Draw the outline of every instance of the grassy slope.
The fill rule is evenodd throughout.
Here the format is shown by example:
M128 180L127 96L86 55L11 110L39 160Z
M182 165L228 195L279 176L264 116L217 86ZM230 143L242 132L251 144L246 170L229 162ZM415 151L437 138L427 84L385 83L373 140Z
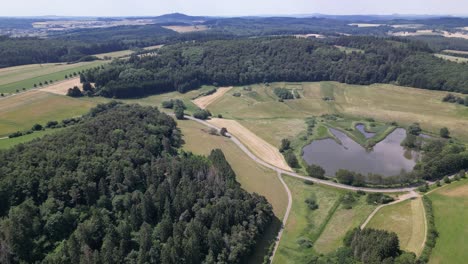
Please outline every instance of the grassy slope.
M377 214L374 216L366 227L391 231L397 233L400 241L400 245L403 250L410 251L420 255L423 248L423 244L425 236L425 224L424 211L421 199L419 197L418 199L410 200L393 205L386 206L379 210Z
M72 73L88 69L108 63L107 61L96 61L92 62L85 62L73 64L45 64L41 65L39 64L14 67L10 70L4 69L0 73L0 93L15 93L18 88L21 92L23 88L30 89L34 87L34 84L40 85L38 83L52 80L55 81L60 81L65 79L65 75L68 75Z
M43 125L48 121L55 120L59 121L63 119L82 115L95 105L94 103L68 97L37 91L33 91L0 100L0 137L5 136L16 131L29 130L36 122Z
M468 215L468 179L462 181L453 183L429 194L429 198L432 200L435 219L436 228L439 233L439 237L437 239L435 248L433 250L429 263L433 264L438 263L465 263L468 258L468 251L466 250L468 233L467 223Z
M14 146L19 144L28 142L33 140L37 138L40 138L46 135L50 134L55 133L63 129L49 129L41 131L32 133L32 134L27 135L15 138L1 139L0 140L0 150L3 149L8 149Z

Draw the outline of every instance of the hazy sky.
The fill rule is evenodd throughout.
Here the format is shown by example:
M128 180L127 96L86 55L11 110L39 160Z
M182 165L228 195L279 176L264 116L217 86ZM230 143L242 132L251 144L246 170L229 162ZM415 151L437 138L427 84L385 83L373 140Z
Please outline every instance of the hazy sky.
M152 16L175 12L179 12L193 15L232 16L274 14L308 14L312 13L335 14L418 14L447 14L468 15L468 0L228 0L106 0L2 0L0 11L0 16L25 16L48 15L81 16Z

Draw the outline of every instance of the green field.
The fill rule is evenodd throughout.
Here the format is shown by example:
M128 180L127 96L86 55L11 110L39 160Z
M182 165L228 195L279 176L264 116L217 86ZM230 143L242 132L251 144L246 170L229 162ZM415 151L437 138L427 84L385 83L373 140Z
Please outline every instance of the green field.
M454 62L461 63L468 62L468 58L461 57L455 56L444 54L435 54L433 55L439 58L443 58L442 59Z
M8 149L16 145L34 140L34 139L43 137L43 136L55 133L63 129L46 129L48 130L38 131L28 135L26 135L19 137L14 138L0 139L0 150L3 149Z
M402 250L413 252L419 255L422 251L424 245L426 224L425 221L424 210L421 198L416 198L418 199L409 200L392 205L386 206L379 210L366 227L385 230L394 232L397 234L400 241L400 246Z
M88 111L95 105L95 103L64 96L38 91L32 91L3 99L0 99L0 138L17 131L29 130L34 124L38 123L44 125L50 120L60 121L64 119L73 117L80 116Z
M313 254L322 253L328 253L342 246L342 240L347 231L360 225L372 211L374 206L366 205L364 197L359 198L353 208L348 210L344 209L340 202L342 197L346 191L320 185L308 185L300 180L285 176L284 178L292 193L293 197L292 209L287 223L277 252L273 263L307 263ZM313 196L320 207L316 210L310 210L304 200ZM308 246L298 242L302 240L311 244Z
M468 258L467 244L468 232L467 224L468 214L468 179L452 183L435 191L427 196L432 200L435 219L436 229L440 236L437 238L435 248L433 249L429 263L433 264L440 263L465 263Z
M424 130L437 135L441 127L448 127L454 136L464 140L468 140L468 108L455 104L442 103L442 99L447 93L440 91L434 91L383 84L378 84L366 86L350 85L333 82L320 82L316 83L292 83L302 97L296 100L288 100L280 103L272 91L276 87L290 88L292 84L284 83L274 83L267 85L251 85L252 91L245 91L242 86L234 88L220 99L207 108L214 113L221 113L225 118L236 119L270 143L276 145L278 144L277 137L272 137L267 131L263 123L267 121L276 129L285 129L276 134L292 133L300 130L297 126L287 127L282 126L285 120L302 120L311 116L320 116L324 114L339 114L350 120L368 118L372 118L383 123L395 121L400 125L408 125L414 122L419 122ZM334 99L331 101L325 101L321 99L326 96ZM236 92L242 93L241 97L231 96Z
M92 62L84 62L72 64L58 63L60 64L38 64L21 66L2 69L0 71L0 93L15 93L17 89L22 91L22 88L30 89L34 88L34 84L40 85L39 83L52 80L53 82L64 80L66 75L72 74L72 73L88 69L108 63L107 61L96 61Z

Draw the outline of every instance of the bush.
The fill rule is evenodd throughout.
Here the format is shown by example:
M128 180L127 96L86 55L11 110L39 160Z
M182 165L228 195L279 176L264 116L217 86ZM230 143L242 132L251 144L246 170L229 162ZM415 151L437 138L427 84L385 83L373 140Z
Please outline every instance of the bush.
M67 96L74 97L82 97L83 95L82 91L76 86L75 86L72 88L68 89L67 94Z
M459 172L460 178L466 178L466 174L465 170L462 170Z
M281 144L279 151L282 152L283 152L290 149L290 145L291 143L289 139L282 139Z
M8 137L10 138L14 138L18 137L23 136L23 133L19 131L15 132L9 135Z
M274 91L275 94L278 98L283 100L294 99L294 97L290 90L289 90L285 88L275 88Z
M450 137L450 133L447 127L444 127L440 129L440 136L443 138L448 138Z
M302 237L298 239L297 242L298 243L300 247L305 248L310 248L314 245L313 244L311 240L307 238Z
M414 123L410 125L407 130L407 133L413 135L417 136L422 132L422 128L421 130L419 123Z
M56 128L54 127L58 126L58 122L56 121L48 121L46 125L46 128Z
M174 110L174 113L177 119L179 120L183 120L184 118L184 108L180 106L176 106Z
M307 167L306 170L309 176L312 177L320 179L324 179L325 177L325 170L320 166L312 164Z
M288 150L283 153L284 156L286 161L290 167L295 168L299 167L299 164L295 154L294 154L292 150Z
M240 97L241 95L241 93L238 92L231 94L235 97Z
M427 228L427 233L426 242L424 246L424 248L419 258L419 263L426 263L428 262L433 249L436 243L436 240L438 236L438 232L437 232L434 220L434 215L433 211L432 202L427 196L423 196L423 198L422 199L426 214Z
M446 184L452 183L451 182L451 181L449 177L447 176L446 175L443 179Z
M212 114L208 111L203 109L199 109L194 112L193 117L197 118L198 119L204 120L208 119L211 115Z
M381 193L370 193L367 195L366 202L369 204L386 204L391 202L395 200L391 197L387 195L385 195Z
M162 107L168 109L172 109L174 105L174 101L173 100L169 100L167 101L163 101L162 103Z
M31 130L36 131L38 131L43 130L43 126L39 124L35 124L35 126L34 124Z
M305 202L307 205L309 209L314 210L318 209L319 207L319 205L317 203L315 198L311 197L305 200Z

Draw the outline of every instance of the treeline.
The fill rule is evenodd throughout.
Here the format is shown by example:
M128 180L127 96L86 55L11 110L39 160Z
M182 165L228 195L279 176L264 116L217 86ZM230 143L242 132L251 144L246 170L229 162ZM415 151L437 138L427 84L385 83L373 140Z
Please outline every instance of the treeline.
M179 151L181 135L173 119L154 108L134 105L122 105L114 102L106 105L100 105L83 118L82 122L74 127L26 144L22 144L8 151L0 151L0 263L206 263L245 263L245 259L251 252L259 236L272 219L272 208L263 197L243 191L236 181L234 173L220 150L215 150L206 158Z
M390 40L370 37L346 37L337 39L333 43L315 40L288 38L263 38L178 44L161 49L158 56L143 58L134 57L127 62L118 62L96 71L88 71L85 75L86 81L95 82L97 86L97 94L107 97L115 97L119 98L136 97L173 91L185 92L197 88L202 85L215 83L221 86L240 85L281 81L297 82L306 81L336 81L351 84L395 83L401 85L428 89L464 92L468 93L468 65L458 64L433 57L428 47L422 43L395 39ZM344 44L348 46L363 49L364 53L343 53L333 45Z

